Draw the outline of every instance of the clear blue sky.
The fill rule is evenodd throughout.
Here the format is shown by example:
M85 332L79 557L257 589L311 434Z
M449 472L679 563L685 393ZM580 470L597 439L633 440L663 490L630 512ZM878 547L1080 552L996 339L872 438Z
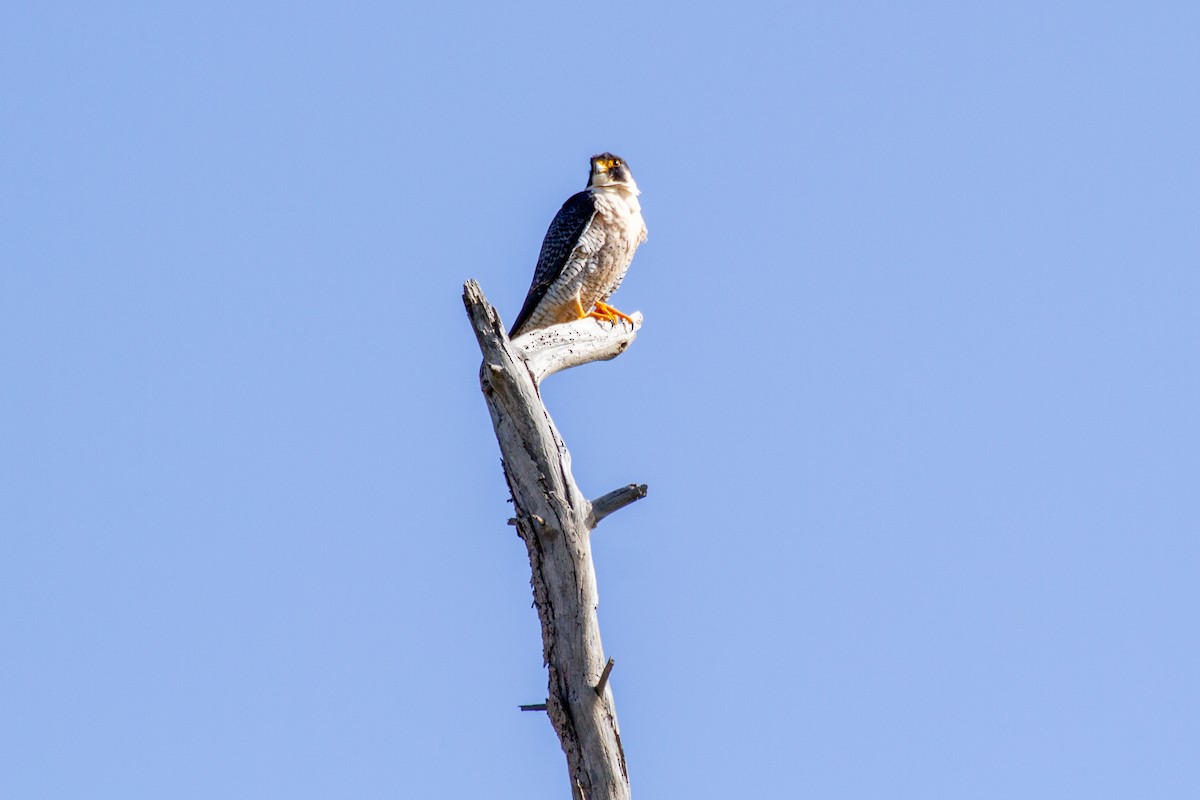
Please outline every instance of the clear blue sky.
M609 149L632 163L650 232L615 303L647 317L641 338L622 358L550 378L544 390L587 495L647 481L651 496L604 523L595 536L601 621L635 794L644 798L1176 798L1200 796L1200 80L1200 7L1194 3L482 4L59 4L8 4L0 38L0 796L14 798L564 798L564 760L545 716L515 710L544 698L546 681L524 550L512 531L496 446L477 383L478 352L459 303L462 280L475 276L509 321L521 303L545 227L565 197L583 187L589 155Z

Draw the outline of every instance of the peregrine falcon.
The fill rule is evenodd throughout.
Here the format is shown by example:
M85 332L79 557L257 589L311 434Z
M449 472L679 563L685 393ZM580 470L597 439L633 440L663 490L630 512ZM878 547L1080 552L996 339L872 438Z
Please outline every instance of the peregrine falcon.
M647 235L638 200L639 191L626 162L610 152L591 157L587 188L569 198L557 213L544 238L531 286L509 335L515 337L523 333L589 316L614 323L620 320L632 321L630 317L605 303L621 284L637 248Z

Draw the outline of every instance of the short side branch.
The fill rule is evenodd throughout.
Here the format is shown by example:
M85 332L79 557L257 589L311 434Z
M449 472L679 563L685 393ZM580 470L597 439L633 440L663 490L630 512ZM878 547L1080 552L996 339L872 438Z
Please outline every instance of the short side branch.
M596 692L598 696L603 696L605 688L612 670L615 664L615 658L609 658L601 674L596 687Z
M646 484L631 484L610 492L591 502L591 513L589 517L589 525L593 528L606 517L630 504L647 496L648 488Z

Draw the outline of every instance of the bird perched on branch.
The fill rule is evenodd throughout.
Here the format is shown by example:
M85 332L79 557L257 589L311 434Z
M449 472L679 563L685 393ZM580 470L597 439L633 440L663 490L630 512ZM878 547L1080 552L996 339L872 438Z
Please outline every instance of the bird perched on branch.
M613 323L633 320L605 302L621 284L637 248L647 235L638 199L639 191L626 162L610 152L591 157L587 188L568 199L554 218L544 238L531 286L509 335L515 337L526 332L590 316Z

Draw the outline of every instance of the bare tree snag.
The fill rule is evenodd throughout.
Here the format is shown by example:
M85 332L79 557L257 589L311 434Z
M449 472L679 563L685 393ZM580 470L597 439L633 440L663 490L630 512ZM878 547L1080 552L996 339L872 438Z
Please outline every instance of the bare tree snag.
M589 532L602 518L646 495L646 485L625 486L591 503L581 493L571 476L570 456L541 399L537 384L548 374L592 361L611 359L628 348L642 322L638 314L633 324L611 325L590 318L526 334L511 342L495 310L488 302L474 280L465 283L463 300L483 356L480 380L502 454L505 477L512 493L517 531L526 544L532 572L531 585L542 629L544 662L549 670L549 685L545 708L566 756L573 796L582 800L629 800L630 787L609 678L613 662L605 659L597 620L598 594L590 547Z

